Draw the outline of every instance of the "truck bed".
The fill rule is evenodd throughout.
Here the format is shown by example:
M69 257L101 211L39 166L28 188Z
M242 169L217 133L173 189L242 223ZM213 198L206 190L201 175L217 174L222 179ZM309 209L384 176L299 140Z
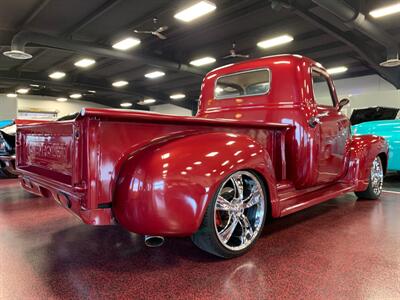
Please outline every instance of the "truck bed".
M109 209L106 214L102 216L101 223L109 224L111 216L110 206L113 198L114 186L121 168L126 159L141 149L153 147L166 142L186 136L219 131L235 134L243 134L251 136L266 148L270 155L279 176L284 176L286 167L284 163L286 133L290 126L281 124L220 119L210 119L191 117L180 117L150 113L146 113L109 109L83 109L75 120L23 126L19 127L17 135L17 168L23 176L22 186L32 191L45 196L53 197L64 206L71 209L88 223L99 223L100 219L96 220L96 211ZM86 221L82 215L82 211L90 215Z

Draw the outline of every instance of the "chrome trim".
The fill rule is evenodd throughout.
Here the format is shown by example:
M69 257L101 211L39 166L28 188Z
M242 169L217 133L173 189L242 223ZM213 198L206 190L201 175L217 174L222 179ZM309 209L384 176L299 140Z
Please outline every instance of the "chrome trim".
M373 162L371 169L370 179L371 181L371 186L375 194L378 196L381 194L383 187L383 169L381 159L378 157L376 157Z

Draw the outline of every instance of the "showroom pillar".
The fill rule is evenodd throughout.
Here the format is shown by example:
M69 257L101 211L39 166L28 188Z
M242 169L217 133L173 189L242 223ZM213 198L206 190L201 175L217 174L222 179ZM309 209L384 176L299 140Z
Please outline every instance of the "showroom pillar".
M17 118L17 98L10 98L8 97L4 94L0 94L0 120L13 119Z

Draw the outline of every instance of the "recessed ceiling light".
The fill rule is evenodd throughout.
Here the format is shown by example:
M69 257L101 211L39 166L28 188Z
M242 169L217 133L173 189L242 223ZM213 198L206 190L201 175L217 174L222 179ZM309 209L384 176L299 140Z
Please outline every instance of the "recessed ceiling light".
M19 88L21 89L16 90L17 93L22 94L27 94L29 92L29 88Z
M31 87L34 87L37 88L41 86L38 84L30 84Z
M201 1L197 3L187 8L186 8L179 12L174 15L174 18L178 19L185 22L189 22L200 17L213 11L216 9L216 5L213 3L209 1Z
M69 97L74 99L78 99L82 97L82 94L78 93L73 93L75 94L71 94Z
M203 58L202 58L194 60L191 61L190 64L196 66L200 66L214 63L216 60L215 58L211 57L205 57Z
M132 105L132 103L126 102L122 103L119 105L122 107L131 107Z
M131 37L130 37L123 39L112 45L113 49L124 50L122 51L127 50L136 46L140 44L141 41L139 39Z
M387 6L377 9L370 11L369 13L372 17L377 18L383 17L389 15L395 14L400 12L400 3L398 3L391 5Z
M149 99L145 99L142 101L138 102L138 104L143 105L151 104L156 102L156 100L151 98L147 98Z
M68 101L68 99L64 97L59 97L61 98L57 98L56 101L60 102L64 102Z
M327 72L332 75L335 74L343 73L347 71L348 69L347 67L343 66L338 66L340 67L336 67L327 69Z
M257 43L257 46L264 49L271 48L280 45L288 43L294 40L294 39L292 36L288 35L282 35L277 37L261 41Z
M17 94L13 93L9 93L8 92L7 97L12 98L16 98L17 96Z
M128 82L123 80L119 80L121 81L116 81L111 84L115 87L122 87L128 85Z
M151 79L152 79L164 76L165 74L164 72L160 71L156 71L149 73L145 74L145 77Z
M93 94L97 92L94 90L88 90L88 92Z
M176 94L170 95L170 99L177 100L182 99L186 97L186 95L181 93Z
M96 61L93 59L88 58L84 58L74 63L74 65L81 68L85 68L90 66L94 64L95 64Z
M51 73L49 76L50 78L55 79L60 79L64 77L65 77L66 74L65 73L60 71L58 71Z

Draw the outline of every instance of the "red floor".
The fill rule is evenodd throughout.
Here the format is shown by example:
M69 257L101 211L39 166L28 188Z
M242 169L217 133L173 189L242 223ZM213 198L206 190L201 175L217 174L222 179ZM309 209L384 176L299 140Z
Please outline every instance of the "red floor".
M106 298L157 299L162 298L185 299L191 298L267 299L400 299L400 194L384 193L380 201L357 201L352 194L328 202L302 212L269 223L252 251L243 257L231 260L219 260L199 250L187 239L168 239L162 248L150 249L145 247L141 237L129 233L118 227L93 227L84 225L50 200L32 197L21 190L15 180L0 180L0 299Z

